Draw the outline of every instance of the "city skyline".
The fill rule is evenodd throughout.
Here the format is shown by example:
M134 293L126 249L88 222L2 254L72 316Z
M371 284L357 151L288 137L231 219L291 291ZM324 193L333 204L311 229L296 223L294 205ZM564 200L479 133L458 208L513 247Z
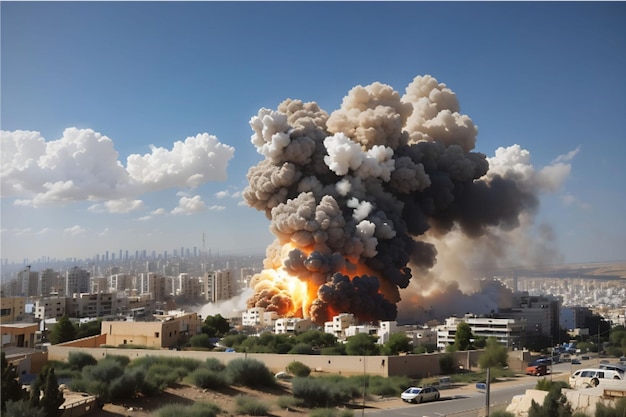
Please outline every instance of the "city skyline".
M510 163L553 180L544 186L537 213L522 222L530 244L542 243L554 263L621 261L626 253L626 220L620 210L626 202L621 181L626 175L620 156L626 145L620 116L625 114L626 30L621 25L626 9L621 3L580 4L312 3L58 3L2 2L2 12L2 259L19 262L26 258L89 258L107 251L169 251L182 246L227 254L263 253L273 239L266 216L243 203L247 170L263 159L249 140L254 133L248 121L262 108L275 109L286 98L314 101L331 114L354 86L382 82L402 94L416 76L431 75L456 93L462 114L468 116L478 128L476 151L485 153L494 167L505 156ZM502 255L504 263L550 262L535 255L515 250ZM302 31L298 15L327 22L327 30ZM431 16L446 16L446 31L440 31L441 22ZM452 245L437 250L456 250Z

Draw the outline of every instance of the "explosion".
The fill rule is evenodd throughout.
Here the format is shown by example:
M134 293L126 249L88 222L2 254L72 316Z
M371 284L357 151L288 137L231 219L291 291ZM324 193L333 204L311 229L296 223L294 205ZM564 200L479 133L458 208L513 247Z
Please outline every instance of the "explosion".
M522 215L532 215L538 206L537 192L541 185L533 171L508 168L515 165L498 165L490 171L490 162L484 153L473 152L478 130L469 117L462 114L455 93L431 76L416 76L402 96L389 86L378 82L353 88L343 100L340 108L329 114L312 102L288 99L282 102L275 111L263 108L249 121L254 133L250 139L265 159L249 169L244 198L249 205L265 213L276 240L267 248L264 270L253 277L250 285L254 292L247 302L248 307L261 307L285 317L306 317L321 325L342 311L351 313L363 321L396 320L401 290L408 287L414 273L425 277L435 265L437 257L436 240L459 232L469 239L477 239L496 230L512 231L519 226ZM524 151L516 148L512 151L502 151L524 168Z

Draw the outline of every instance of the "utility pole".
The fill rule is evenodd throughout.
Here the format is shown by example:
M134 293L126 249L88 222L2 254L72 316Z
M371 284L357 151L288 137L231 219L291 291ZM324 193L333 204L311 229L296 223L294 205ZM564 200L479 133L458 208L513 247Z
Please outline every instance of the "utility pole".
M486 388L485 393L486 393L485 397L486 401L486 412L485 417L489 417L490 409L489 411L490 405L490 367L488 367L486 371Z

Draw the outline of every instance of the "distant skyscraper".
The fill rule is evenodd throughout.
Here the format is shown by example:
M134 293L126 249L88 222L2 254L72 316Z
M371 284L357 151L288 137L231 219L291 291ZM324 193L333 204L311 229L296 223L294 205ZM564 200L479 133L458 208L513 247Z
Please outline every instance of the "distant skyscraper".
M65 296L71 296L75 293L90 293L90 272L78 267L74 267L66 272L65 287Z

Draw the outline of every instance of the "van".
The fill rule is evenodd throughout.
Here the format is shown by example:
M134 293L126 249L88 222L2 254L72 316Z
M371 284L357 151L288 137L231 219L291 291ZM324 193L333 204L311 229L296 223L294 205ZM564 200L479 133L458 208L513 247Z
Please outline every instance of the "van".
M579 369L571 375L569 379L569 385L573 388L584 388L597 386L604 381L611 380L624 380L620 373L614 370L613 370L595 368Z

